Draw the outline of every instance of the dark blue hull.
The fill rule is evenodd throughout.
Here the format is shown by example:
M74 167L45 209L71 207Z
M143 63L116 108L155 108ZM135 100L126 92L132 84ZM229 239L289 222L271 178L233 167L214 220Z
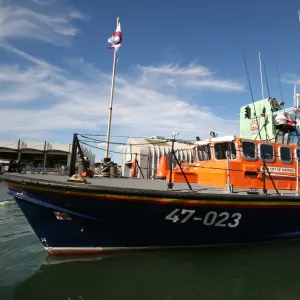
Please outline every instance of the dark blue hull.
M94 194L73 192L73 193L61 193L44 188L39 190L27 190L21 187L9 185L9 194L13 195L28 221L46 249L51 254L115 251L151 248L186 247L260 242L288 238L295 238L300 236L300 203L283 202L283 198L278 203L278 197L272 201L259 199L239 198L233 195L221 199L176 201L168 198L141 200L143 197L132 196L125 198L121 195L114 196L103 193Z

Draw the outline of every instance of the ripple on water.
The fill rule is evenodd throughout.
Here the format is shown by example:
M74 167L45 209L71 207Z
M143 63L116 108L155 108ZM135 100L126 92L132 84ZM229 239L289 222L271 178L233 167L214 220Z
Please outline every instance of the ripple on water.
M36 272L40 265L44 261L45 254L44 250L29 224L16 203L12 197L8 195L5 187L1 182L0 187L0 286L8 286L13 285L27 277L32 273Z
M2 207L2 206L14 203L14 200L8 200L0 202L0 207Z

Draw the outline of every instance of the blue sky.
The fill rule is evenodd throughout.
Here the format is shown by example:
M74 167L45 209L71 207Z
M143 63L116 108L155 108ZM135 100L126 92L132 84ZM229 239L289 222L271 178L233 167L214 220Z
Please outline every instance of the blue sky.
M284 99L288 107L292 104L293 84L300 81L300 28L297 12L300 1L270 0L259 1L255 0L172 0L135 0L100 0L0 0L0 87L1 117L0 121L1 139L15 139L57 142L71 142L73 132L106 134L113 52L107 49L109 45L107 40L115 30L116 18L120 16L123 35L123 44L119 53L112 125L112 135L141 136L163 135L169 137L172 131L179 131L181 139L193 139L196 135L205 138L212 129L220 135L239 134L239 125L237 115L241 106L251 102L241 48L241 43L245 50L255 100L261 99L258 52L261 51L267 70L271 96L281 98L276 71L276 62L279 67Z

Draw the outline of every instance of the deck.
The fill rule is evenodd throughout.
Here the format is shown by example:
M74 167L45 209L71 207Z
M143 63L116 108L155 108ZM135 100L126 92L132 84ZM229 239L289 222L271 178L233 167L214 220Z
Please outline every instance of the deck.
M145 191L168 192L181 192L203 194L227 195L230 194L226 188L217 187L200 184L191 184L193 191L191 191L186 183L174 183L173 190L168 190L168 181L164 180L139 179L135 178L112 178L96 177L87 179L88 184L73 182L68 182L69 177L67 175L47 174L30 174L6 173L1 176L3 180L12 180L15 182L27 182L43 184L49 186L72 187L84 188L86 190L94 190L98 188L116 188L142 192ZM233 195L243 195L253 197L258 195L249 195L250 188L248 189L233 189ZM295 197L295 190L279 190L279 193L283 196L288 196ZM272 190L268 190L268 196L276 196L276 192ZM263 195L263 191L261 189L257 189L259 195Z

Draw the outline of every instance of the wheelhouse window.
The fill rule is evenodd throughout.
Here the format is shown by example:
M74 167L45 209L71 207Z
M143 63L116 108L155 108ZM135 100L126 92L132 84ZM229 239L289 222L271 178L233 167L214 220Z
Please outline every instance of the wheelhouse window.
M292 155L291 150L289 147L281 146L279 149L279 154L281 162L286 163L291 163L292 159Z
M296 157L298 160L299 162L300 158L300 148L299 148L297 149L296 150Z
M235 143L233 142L224 142L222 143L216 143L214 146L215 154L215 158L218 160L227 159L226 155L226 151L229 151L231 160L236 158L236 150Z
M199 146L196 148L197 154L197 159L200 161L206 161L211 160L211 146L209 145L202 145L204 146Z
M261 144L259 145L260 153L260 158L261 160L265 160L267 162L273 162L275 159L274 153L274 149L272 145L270 144Z
M256 144L252 142L248 141L242 141L242 149L243 157L247 160L255 160L257 158L256 153Z

